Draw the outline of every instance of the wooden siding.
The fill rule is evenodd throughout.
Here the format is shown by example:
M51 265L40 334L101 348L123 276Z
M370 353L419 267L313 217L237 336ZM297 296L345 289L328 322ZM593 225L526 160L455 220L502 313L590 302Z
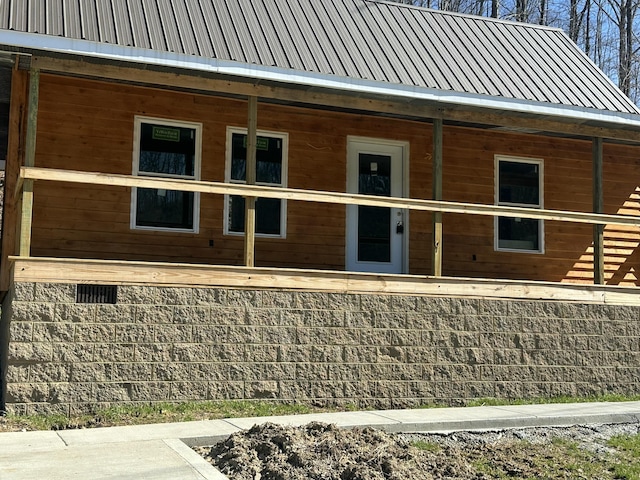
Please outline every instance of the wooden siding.
M203 123L202 180L224 181L226 126L247 126L247 101L42 74L41 81L36 166L127 174L132 172L133 124L135 114ZM194 234L130 230L130 189L38 182L35 186L32 255L37 256L236 265L243 263L243 237L223 235L223 197L215 195L201 196L200 233ZM410 142L410 197L431 198L432 130L430 123L258 103L258 128L289 133L288 187L314 190L345 191L346 182L346 144L348 135L383 138ZM591 142L455 127L444 125L443 200L494 204L494 154L540 158L544 159L544 208L583 211L591 210ZM494 252L493 218L444 213L443 275L457 276L581 282L592 282L591 226L559 222L545 222L545 254ZM256 266L312 268L342 270L345 264L345 206L290 201L288 205L287 239L256 238ZM637 148L605 144L605 213L638 213L640 195L633 181L638 169ZM607 283L637 285L639 231L635 228L605 228L605 270ZM431 213L411 212L409 227L410 274L428 274L431 268Z

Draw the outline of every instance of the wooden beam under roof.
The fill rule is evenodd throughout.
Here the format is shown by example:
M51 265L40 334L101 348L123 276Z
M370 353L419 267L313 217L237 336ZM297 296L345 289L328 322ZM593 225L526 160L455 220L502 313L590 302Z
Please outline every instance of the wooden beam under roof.
M546 132L577 137L597 137L640 144L640 129L631 129L612 123L604 123L599 127L574 119L553 119L548 116L491 109L459 107L431 102L398 98L355 95L343 92L280 84L270 84L238 78L226 78L193 74L189 71L173 71L145 68L130 63L98 63L90 60L63 59L36 55L32 59L32 65L44 72L131 83L162 88L174 88L220 95L254 96L271 101L390 115L406 118L428 120L439 118L448 121L508 128L519 128L531 131Z

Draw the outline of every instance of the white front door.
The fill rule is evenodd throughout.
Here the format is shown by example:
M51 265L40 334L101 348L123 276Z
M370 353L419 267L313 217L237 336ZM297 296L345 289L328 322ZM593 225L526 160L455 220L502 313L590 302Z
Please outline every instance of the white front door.
M386 273L403 273L406 227L405 210L394 208L348 205L347 210L346 268L351 271ZM348 141L347 154L347 192L379 196L403 197L403 170L404 158L408 147L403 143L381 140L350 137Z

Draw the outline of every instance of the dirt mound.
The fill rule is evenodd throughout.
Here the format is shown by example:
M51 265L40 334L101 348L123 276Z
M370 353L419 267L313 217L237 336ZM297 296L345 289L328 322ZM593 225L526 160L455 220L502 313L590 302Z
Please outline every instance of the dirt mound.
M332 425L314 422L302 427L296 428L279 426L269 423L254 427L247 431L234 434L211 448L205 455L217 468L234 479L251 480L296 480L300 479L335 480L376 480L380 479L399 480L414 479L418 480L447 477L464 478L467 467L464 463L457 466L463 470L452 469L451 461L437 461L444 452L436 452L426 456L399 438L371 428L344 430ZM444 471L437 466L442 464Z
M626 476L615 476L616 465L637 464L639 458L616 451L607 444L607 439L621 435L639 435L640 423L634 422L629 424L526 428L478 432L456 432L448 434L389 434L369 428L340 429L334 425L313 423L300 427L285 427L267 423L233 435L212 447L195 447L196 451L233 480L373 480L474 479L507 478L590 479L637 478ZM420 450L411 444L420 445Z

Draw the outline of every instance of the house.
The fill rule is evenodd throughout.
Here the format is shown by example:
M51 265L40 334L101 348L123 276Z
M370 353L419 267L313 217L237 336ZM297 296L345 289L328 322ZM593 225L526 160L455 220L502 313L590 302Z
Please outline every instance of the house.
M3 0L0 5L0 84L11 83L7 106L6 178L0 282L3 298L0 356L3 409L18 413L87 411L103 404L214 399L259 399L384 408L413 406L434 401L457 403L474 397L524 397L640 392L639 226L640 111L560 30L367 0L161 0L28 2Z

